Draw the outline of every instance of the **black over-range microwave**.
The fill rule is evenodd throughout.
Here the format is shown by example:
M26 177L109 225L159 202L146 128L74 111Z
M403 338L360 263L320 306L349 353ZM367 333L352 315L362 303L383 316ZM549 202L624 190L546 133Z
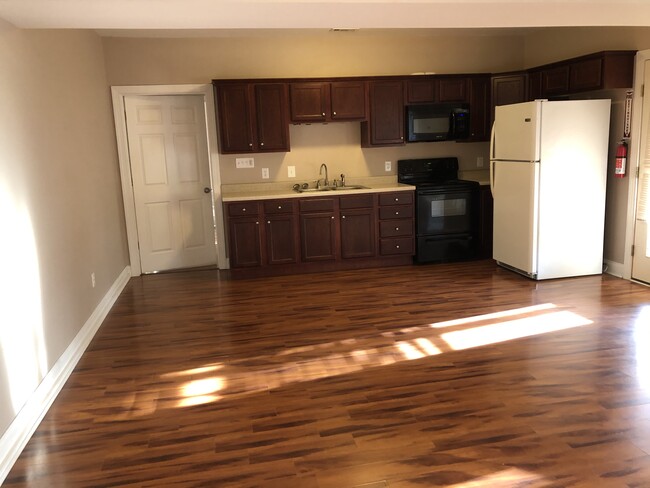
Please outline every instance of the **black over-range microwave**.
M467 104L451 103L439 103L435 104L406 105L407 133L407 142L436 141L464 139L468 137L470 132L469 108Z

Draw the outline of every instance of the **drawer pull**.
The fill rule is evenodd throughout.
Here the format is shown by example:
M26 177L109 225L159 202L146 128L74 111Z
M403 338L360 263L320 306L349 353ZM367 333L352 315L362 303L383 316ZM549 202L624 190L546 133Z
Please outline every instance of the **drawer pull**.
M268 221L267 220L267 224L270 224L272 222Z
M246 208L242 208L242 212L245 212L246 210Z
M344 219L346 219L346 216L344 215L341 217Z
M401 247L398 245L395 246L397 250L398 249Z
M278 209L282 209L282 206L280 205L279 204Z
M396 203L397 202L399 201L399 198L396 198L394 199Z
M396 213L395 211L395 215L399 215L399 214L398 210Z
M399 231L399 227L395 227L395 231Z
M259 225L259 221L254 222L257 224L255 225Z

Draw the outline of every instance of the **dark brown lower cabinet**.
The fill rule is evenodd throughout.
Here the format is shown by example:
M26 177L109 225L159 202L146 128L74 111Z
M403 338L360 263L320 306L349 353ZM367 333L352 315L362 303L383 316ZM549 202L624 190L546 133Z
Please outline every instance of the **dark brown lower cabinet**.
M373 208L357 209L341 210L340 230L341 236L341 257L345 259L367 257L372 257L376 255L376 251L375 244L376 240L375 233L375 224L376 216Z
M262 265L262 244L259 219L256 215L252 217L241 217L229 219L230 262L232 267L254 267Z
M315 261L333 260L336 259L336 239L335 218L333 213L310 213L300 215L302 260L306 262Z
M291 214L287 215L275 215L266 217L265 235L266 245L266 256L268 264L272 265L276 265L297 263L299 258L298 248L299 248L296 229L297 219L296 215Z
M489 185L484 185L480 187L480 212L479 245L479 250L478 255L482 258L492 258L493 242L493 199Z

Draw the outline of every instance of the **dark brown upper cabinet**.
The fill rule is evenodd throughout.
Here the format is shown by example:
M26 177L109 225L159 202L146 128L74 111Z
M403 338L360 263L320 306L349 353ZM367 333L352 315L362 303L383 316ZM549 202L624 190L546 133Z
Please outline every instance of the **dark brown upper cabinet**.
M406 79L406 104L428 103L432 103L436 101L437 86L438 84L437 80L432 78L424 78L420 79L416 78L414 79Z
M527 74L523 72L513 73L493 76L491 80L491 94L493 106L499 106L523 102L527 100Z
M404 144L404 86L402 80L369 81L369 121L361 123L361 147L400 145Z
M422 78L414 77L406 80L406 104L446 102L464 102L468 101L468 77L435 77L431 76Z
M366 81L334 81L332 82L310 82L290 83L290 109L291 121L295 123L312 122L347 121L362 120L366 119Z
M215 86L217 94L216 98L219 117L220 137L220 149L222 153L278 152L283 151L289 151L289 138L287 108L287 94L286 83L217 83Z
M567 94L569 91L569 64L545 69L541 71L542 96L545 97Z
M470 135L466 142L483 141L488 140L490 132L490 79L489 75L477 75L469 79L470 130Z
M465 77L452 77L448 78L440 78L438 82L438 94L437 101L442 102L466 102L468 99L468 79Z

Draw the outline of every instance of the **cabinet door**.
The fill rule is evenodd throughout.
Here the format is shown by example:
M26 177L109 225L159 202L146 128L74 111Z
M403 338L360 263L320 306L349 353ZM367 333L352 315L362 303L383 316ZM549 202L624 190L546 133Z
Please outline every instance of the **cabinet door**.
M276 215L267 216L266 221L266 239L267 261L269 265L282 264L298 263L298 249L296 223L297 223L297 216L290 214Z
M541 74L542 78L542 95L545 97L551 95L558 95L567 94L569 90L569 66L568 64L542 70Z
M402 81L378 81L369 83L369 102L370 110L368 123L362 123L362 146L376 146L399 145L404 144L404 118L403 85Z
M262 265L260 224L258 217L248 217L242 218L230 219L229 224L230 256L230 262L232 267L253 267Z
M463 102L467 100L467 78L443 78L438 81L438 101L443 102Z
M376 218L374 209L356 209L346 210L341 212L340 228L341 240L341 258L351 258L371 257L376 255L375 244L376 240L375 225Z
M489 78L476 76L470 80L470 134L469 141L482 141L489 139L490 127L490 107L489 84Z
M254 88L255 94L255 106L257 117L257 129L258 151L261 152L284 151L289 151L289 135L286 97L286 85L282 83L272 83L270 84L256 84Z
M245 83L227 84L216 86L220 134L220 149L222 153L242 153L254 151L254 145L252 109L250 101L250 85Z
M333 82L330 84L331 120L362 120L366 118L366 82L358 81L360 82Z
M602 87L603 73L603 60L601 57L575 62L570 65L570 74L569 87L572 92L579 91L599 89Z
M327 107L326 103L327 91L327 83L315 82L309 82L305 83L294 83L290 84L290 114L292 122L318 122L325 121L327 117L326 115Z
M302 256L302 260L307 262L314 261L335 260L337 255L336 250L336 221L333 213L329 212L328 213L300 214L300 231Z
M531 71L528 75L528 89L527 100L530 101L539 99L543 98L542 93L542 75L541 71Z
M525 72L520 74L502 75L492 77L492 102L493 106L498 106L519 103L526 101L527 82Z
M431 103L435 102L437 81L433 79L424 79L420 80L406 80L406 96L407 104L426 103Z

